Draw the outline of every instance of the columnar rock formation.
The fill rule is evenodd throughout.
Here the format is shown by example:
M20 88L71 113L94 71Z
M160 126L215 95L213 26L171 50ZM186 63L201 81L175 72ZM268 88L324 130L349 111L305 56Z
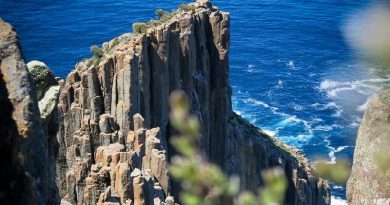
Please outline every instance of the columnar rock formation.
M9 134L4 142L11 146L6 159L3 163L15 165L4 171L19 170L20 174L24 170L30 171L32 176L40 180L32 185L39 204L46 204L60 202L54 193L59 194L63 204L163 204L174 205L178 195L178 187L170 179L167 170L167 163L175 153L169 145L170 136L176 132L170 127L168 117L169 111L168 102L169 92L180 89L187 93L191 106L191 112L197 116L201 123L200 145L205 157L219 165L227 174L240 176L241 189L248 189L254 191L263 183L260 174L262 170L275 166L283 166L288 178L289 186L286 196L285 204L330 204L330 192L326 181L314 178L310 173L312 168L300 153L267 135L234 113L231 104L231 88L229 84L229 64L230 20L229 14L218 10L208 0L201 0L177 11L149 27L143 34L125 34L103 45L103 56L97 55L91 59L78 63L75 68L67 77L65 81L53 78L40 62L29 62L29 69L36 82L37 95L20 55L12 56L18 63L7 60L8 53L2 51L1 71L4 76L1 86L1 104L7 104L5 113L13 114L12 119L7 118L15 130ZM17 166L16 149L29 159L22 167ZM2 47L12 45L17 48L11 33L11 44L6 40ZM21 79L23 83L19 85L5 79ZM56 102L59 89L58 110L52 108ZM37 117L38 109L38 99L41 118ZM22 136L21 140L16 140L15 135ZM4 84L8 90L8 95L4 91ZM52 182L55 173L56 183ZM22 140L27 137L28 144Z
M381 205L386 205L390 204L390 171L388 161L389 154L388 149L390 146L390 130L389 126L390 122L390 89L386 89L381 91L378 95L371 100L363 117L359 130L354 153L354 158L352 170L347 186L347 196L349 203L356 205L368 205L372 204ZM384 161L379 159L388 159Z
M309 172L311 168L304 157L292 149L268 136L232 112L231 99L231 89L229 85L229 68L230 18L228 13L222 12L211 6L210 1L194 4L194 11L179 10L167 21L148 29L146 33L132 36L127 34L118 38L119 44L115 46L114 41L103 44L104 57L79 63L69 75L61 93L59 106L61 123L57 137L60 144L58 163L58 183L62 197L71 204L80 203L93 204L105 199L114 198L118 203L153 204L153 200L162 201L168 196L173 195L177 196L177 188L170 182L166 168L166 162L174 152L169 147L170 136L173 132L169 125L168 116L168 98L171 91L178 89L186 91L192 106L192 113L198 116L202 124L201 139L201 147L206 157L213 162L218 163L227 174L235 174L241 176L241 188L255 190L263 183L260 174L262 170L274 166L283 166L289 179L289 187L285 204L329 204L329 189L325 181L314 179Z

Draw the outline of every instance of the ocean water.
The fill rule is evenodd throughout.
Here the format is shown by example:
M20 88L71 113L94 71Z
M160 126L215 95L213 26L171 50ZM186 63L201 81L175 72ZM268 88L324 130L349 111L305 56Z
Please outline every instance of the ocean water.
M369 99L382 88L390 85L386 74L378 74L377 69L364 61L347 44L343 35L343 28L347 20L357 12L371 3L367 0L350 1L344 0L252 0L231 1L215 0L214 4L223 10L231 12L231 25L230 80L233 90L233 106L235 111L252 123L260 127L270 134L285 142L298 148L311 160L321 156L331 162L344 158L351 162L358 126L365 108ZM169 11L177 7L182 1L176 0L144 1L126 0L65 0L61 1L47 0L26 1L18 0L0 0L0 17L13 24L21 39L21 44L26 60L43 60L59 77L65 77L82 58L92 56L88 48L94 44L100 44L126 32L130 32L132 23L138 21L147 21L155 17L154 11L159 7ZM345 187L332 185L333 204L342 204L345 197Z

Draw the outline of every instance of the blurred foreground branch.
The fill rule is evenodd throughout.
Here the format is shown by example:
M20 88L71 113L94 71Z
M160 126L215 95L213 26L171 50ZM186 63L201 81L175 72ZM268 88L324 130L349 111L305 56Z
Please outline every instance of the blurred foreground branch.
M198 119L196 117L189 114L189 106L186 95L180 91L176 91L171 94L170 101L171 108L170 121L172 125L180 134L172 138L171 143L180 155L173 157L172 164L169 168L170 174L181 183L182 191L180 195L182 202L186 205L227 205L231 204L238 205L275 205L282 204L287 186L287 181L282 169L278 168L267 170L262 172L262 176L265 184L259 191L258 195L248 192L239 192L239 179L236 177L227 178L219 167L214 164L208 162L201 157L201 152L198 147L198 141L200 126Z

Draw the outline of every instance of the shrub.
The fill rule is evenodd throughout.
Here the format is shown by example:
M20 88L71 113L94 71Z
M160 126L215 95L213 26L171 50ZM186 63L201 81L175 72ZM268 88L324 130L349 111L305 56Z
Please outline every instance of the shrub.
M84 57L79 61L82 62L87 62L88 60L88 58Z
M161 17L160 20L163 24L163 22L167 22L175 16L175 13L168 13Z
M195 9L194 5L183 4L182 3L179 7L180 10L189 11L190 11L194 12L195 10Z
M161 9L157 9L155 12L157 16L158 14L159 18L163 17L165 15L169 13Z
M132 28L133 26L133 31L135 34L146 33L147 29L147 25L145 23L135 22L137 23L133 23Z
M115 38L111 44L110 47L110 49L114 48L115 46L119 44L119 42L118 38Z
M91 65L95 64L94 63L94 58L90 58L92 59L89 59L86 65L88 69Z
M100 64L101 60L101 58L94 58L93 61L94 59L93 65L96 67Z
M91 52L93 52L95 58L100 58L98 59L102 58L104 53L102 49L95 45L92 45L90 48Z

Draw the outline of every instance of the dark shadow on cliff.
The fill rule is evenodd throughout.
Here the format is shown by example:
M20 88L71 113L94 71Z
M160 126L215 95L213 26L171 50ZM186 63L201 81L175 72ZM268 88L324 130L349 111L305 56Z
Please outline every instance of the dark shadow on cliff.
M31 192L30 182L23 169L20 164L21 158L19 155L18 145L20 140L16 124L12 117L13 107L8 97L8 93L2 73L0 71L0 136L0 180L1 184L0 189L0 204L4 205L13 204L25 204L29 199Z
M50 195L48 199L48 204L53 205L58 205L61 203L61 199L59 193L59 188L56 182L56 176L57 170L56 161L58 157L59 153L59 147L60 145L58 140L56 136L58 131L59 131L59 112L57 111L56 110L50 120L49 124L46 131L48 139L48 150L49 170L48 170L51 180L50 192L49 190Z

